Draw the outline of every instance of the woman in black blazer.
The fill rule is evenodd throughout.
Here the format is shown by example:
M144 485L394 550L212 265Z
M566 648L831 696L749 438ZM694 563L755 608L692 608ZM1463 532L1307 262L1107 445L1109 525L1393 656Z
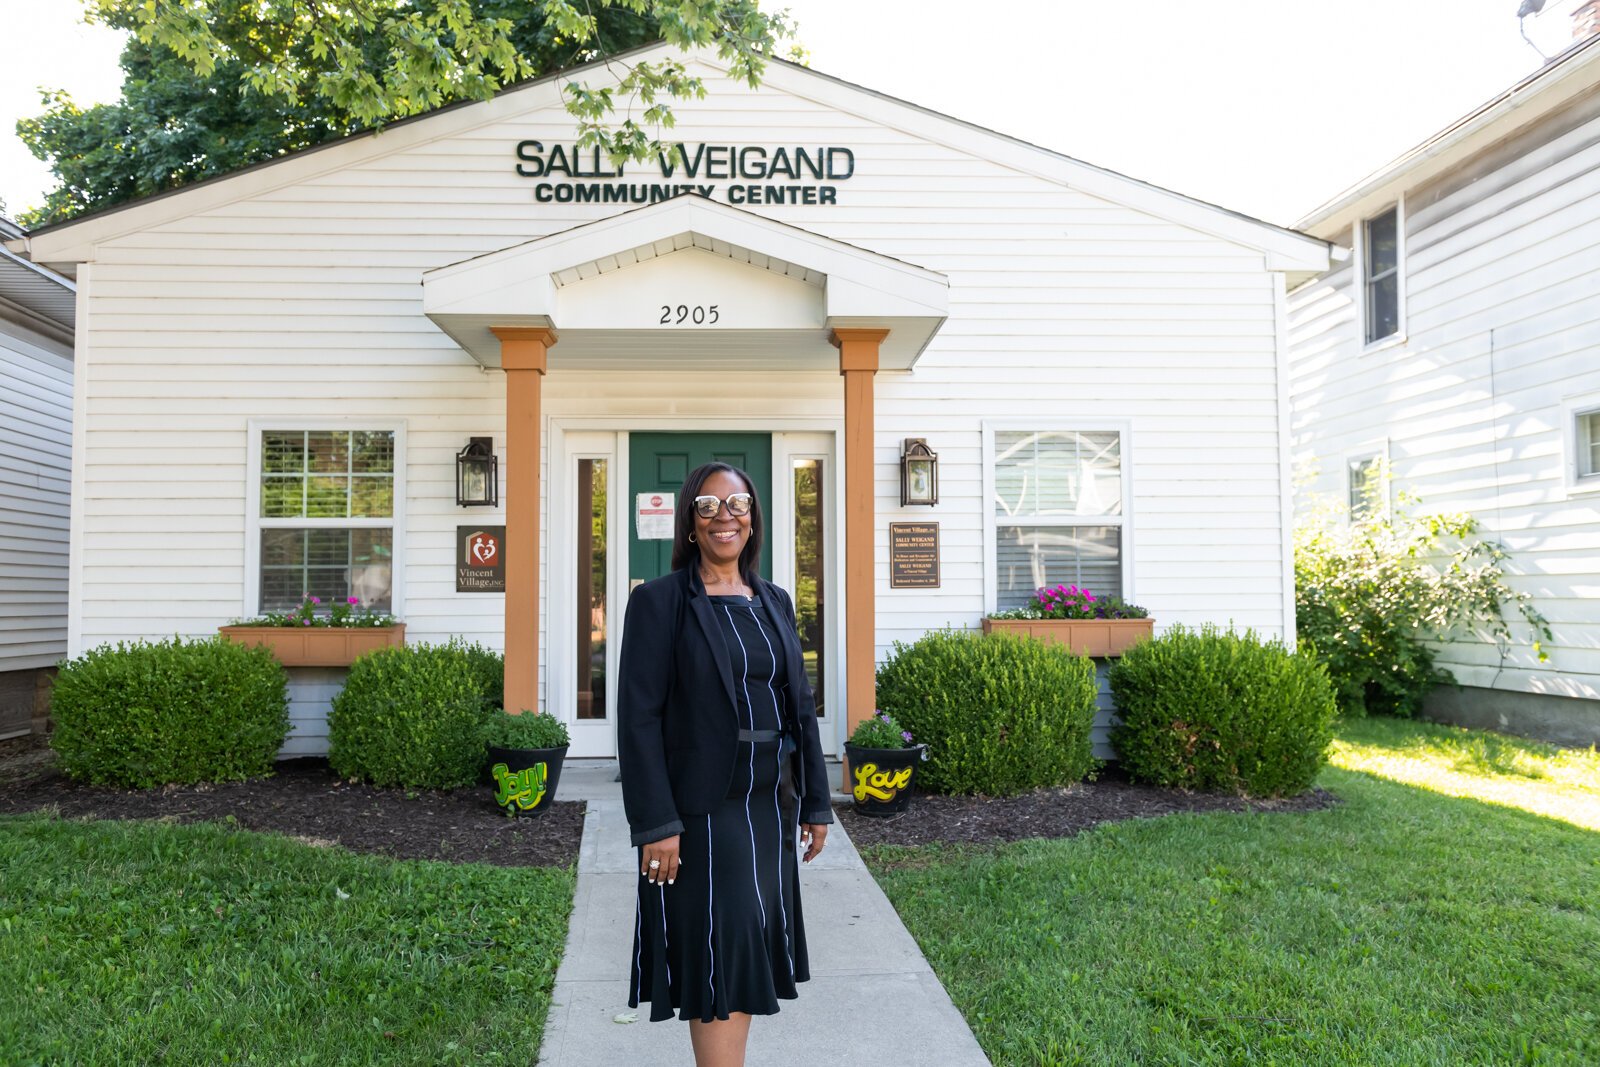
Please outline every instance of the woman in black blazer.
M762 538L761 509L748 475L726 463L710 463L691 472L677 498L672 573L635 588L627 606L619 677L619 751L625 808L640 865L629 1005L650 1001L652 1021L679 1016L689 1021L697 1065L742 1064L751 1016L778 1012L778 999L792 999L809 974L799 893L797 842L805 844L808 862L822 850L832 817L830 790L790 597L756 573Z

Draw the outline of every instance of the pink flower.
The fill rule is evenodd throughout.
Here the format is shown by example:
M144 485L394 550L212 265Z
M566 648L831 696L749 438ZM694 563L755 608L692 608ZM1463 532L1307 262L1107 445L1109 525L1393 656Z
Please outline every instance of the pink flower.
M305 626L309 626L313 625L311 619L304 619L301 623Z
M351 605L355 605L359 603L359 598L352 596L347 598L347 603Z
M321 601L320 598L314 596L310 598L310 602L314 605L320 605Z

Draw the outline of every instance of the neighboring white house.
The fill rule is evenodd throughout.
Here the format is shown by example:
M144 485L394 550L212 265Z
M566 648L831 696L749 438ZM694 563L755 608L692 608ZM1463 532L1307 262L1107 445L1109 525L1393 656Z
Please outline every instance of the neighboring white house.
M1353 251L1343 264L1289 294L1295 457L1320 471L1309 490L1353 501L1378 458L1388 460L1391 488L1419 496L1423 511L1469 511L1510 553L1515 587L1528 592L1554 629L1547 662L1537 662L1526 627L1517 628L1521 643L1504 661L1489 641L1449 642L1440 657L1465 688L1438 688L1427 706L1434 716L1581 744L1600 742L1600 36L1586 35L1600 24L1600 2L1580 10L1585 36L1537 72L1302 219L1296 226Z
M0 247L0 739L43 725L50 669L67 651L68 551L75 297L73 282ZM13 240L24 235L21 228L0 216L0 239Z
M731 79L712 55L685 57L710 94L675 106L686 159L617 169L573 144L574 122L561 105L564 74L29 235L28 254L76 275L81 313L70 648L177 633L200 635L309 591L360 598L404 616L408 642L461 635L507 650L507 706L546 708L573 724L573 756L612 756L618 613L629 586L662 568L659 511L692 463L707 455L742 455L766 495L772 577L802 594L829 752L873 706L873 667L893 643L941 626L975 627L987 609L1022 603L1040 582L1077 582L1145 604L1161 624L1219 622L1293 638L1285 289L1327 268L1329 245L784 62L773 63L759 92ZM472 437L490 437L501 464L500 506L465 510L455 503L455 458ZM295 669L292 753L325 748L323 710L340 672ZM899 457L908 438L922 438L938 456L938 504L902 506ZM504 546L506 592L463 591L457 559L489 536ZM891 523L937 524L937 567L909 558L891 575ZM925 529L899 541L912 557L931 547ZM600 64L577 74L599 85L613 76Z

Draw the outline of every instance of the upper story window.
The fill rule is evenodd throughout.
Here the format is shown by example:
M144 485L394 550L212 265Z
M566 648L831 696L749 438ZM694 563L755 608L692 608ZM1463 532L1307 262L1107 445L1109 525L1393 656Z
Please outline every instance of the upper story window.
M996 609L1024 607L1038 586L1073 583L1098 595L1123 596L1124 547L1124 440L1119 430L998 429L993 433L993 500L991 515L994 524Z
M363 606L379 611L392 611L396 498L396 434L394 430L270 429L259 432L258 611L280 611L295 608L307 594L327 602L355 597Z
M1362 222L1362 299L1364 310L1364 342L1370 345L1401 333L1401 293L1402 241L1400 204Z

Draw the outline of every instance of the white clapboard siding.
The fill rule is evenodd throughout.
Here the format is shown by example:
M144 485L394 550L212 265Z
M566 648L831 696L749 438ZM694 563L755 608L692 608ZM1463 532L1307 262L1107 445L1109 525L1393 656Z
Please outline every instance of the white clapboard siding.
M1289 299L1295 462L1318 469L1299 504L1309 507L1318 492L1345 497L1345 457L1386 445L1397 488L1420 497L1426 511L1469 511L1510 551L1514 587L1527 593L1554 626L1546 663L1536 661L1526 627L1504 662L1492 644L1468 637L1441 644L1441 661L1465 685L1600 699L1600 494L1575 489L1567 474L1573 428L1562 402L1582 396L1600 397L1600 124L1600 99L1590 95L1565 121L1499 146L1428 187L1406 191L1405 278L1406 343L1363 353L1353 295L1356 273L1348 264L1293 292Z
M846 144L856 152L856 176L839 184L838 206L762 206L755 211L949 276L950 317L911 373L881 373L876 380L877 653L935 626L976 627L984 609L983 422L1000 416L1068 428L1077 420L1128 420L1133 596L1164 624L1231 623L1275 636L1286 633L1274 282L1261 252L770 86L757 93L709 72L710 99L678 106L678 137L715 144ZM409 641L462 637L501 647L503 597L454 593L453 544L458 523L504 523L504 510L461 511L452 500L454 454L470 436L492 434L504 458L504 376L482 371L422 314L421 273L606 216L617 206L535 204L531 181L514 174L514 146L524 138L571 144L571 118L546 105L239 199L98 244L89 285L87 428L81 508L83 564L75 630L78 647L147 634L203 633L256 607L243 601L249 420L391 418L407 427L404 552L398 561ZM683 426L721 417L842 419L838 371L686 374L667 367L619 373L556 368L543 381L549 420L640 419L668 413ZM928 437L941 456L942 588L916 591L888 588L887 523L929 516L898 505L897 465L902 437ZM319 752L334 675L296 672L291 752ZM566 560L542 559L542 597Z
M0 317L0 672L50 666L67 652L69 512L70 504L73 362L70 347Z

